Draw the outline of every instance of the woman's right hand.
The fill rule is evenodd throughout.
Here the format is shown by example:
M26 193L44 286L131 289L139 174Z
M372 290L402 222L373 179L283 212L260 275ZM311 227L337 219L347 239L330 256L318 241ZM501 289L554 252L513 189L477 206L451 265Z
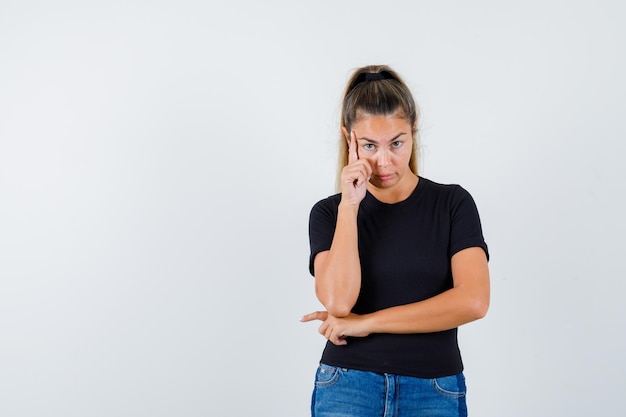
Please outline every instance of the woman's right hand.
M355 131L350 131L350 140L348 154L348 164L343 168L341 176L342 202L353 207L358 207L365 196L366 192L366 186L372 173L372 169L368 161L364 159L359 159L358 152L358 145Z

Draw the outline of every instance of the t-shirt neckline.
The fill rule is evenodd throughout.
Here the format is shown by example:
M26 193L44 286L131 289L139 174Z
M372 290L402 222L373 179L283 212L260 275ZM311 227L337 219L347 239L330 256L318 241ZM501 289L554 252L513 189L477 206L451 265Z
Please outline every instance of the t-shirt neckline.
M383 207L400 207L410 203L416 199L423 192L425 185L426 179L418 175L418 182L413 190L406 199L400 201L395 203L386 203L379 200L372 194L367 190L364 202L369 205Z

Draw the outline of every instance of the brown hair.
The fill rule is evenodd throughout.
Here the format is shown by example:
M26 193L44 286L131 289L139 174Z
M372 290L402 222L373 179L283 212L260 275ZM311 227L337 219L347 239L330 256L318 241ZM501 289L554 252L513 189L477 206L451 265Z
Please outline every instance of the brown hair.
M417 125L419 112L409 88L396 72L386 65L371 65L356 69L349 79L343 96L341 112L341 125L350 133L352 125L357 122L362 113L385 116L394 114L406 119L412 127ZM348 162L348 147L346 138L340 128L338 172L337 177L337 189L340 190L340 180L341 172ZM416 126L413 130L413 139L412 152L409 164L411 171L417 175L417 146L418 138Z

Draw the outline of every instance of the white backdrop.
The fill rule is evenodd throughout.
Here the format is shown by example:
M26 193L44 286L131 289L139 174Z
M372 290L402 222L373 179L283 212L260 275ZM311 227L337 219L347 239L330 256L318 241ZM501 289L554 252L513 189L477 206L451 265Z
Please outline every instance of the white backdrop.
M462 184L476 199L491 252L492 306L486 319L460 329L472 415L484 417L614 415L622 406L624 363L624 213L626 74L624 8L619 1L431 2L329 1L234 1L218 5L200 1L0 1L0 415L8 417L53 416L307 416L314 371L324 343L314 324L298 322L300 315L319 308L308 271L308 216L311 205L333 192L340 93L352 69L370 63L388 63L407 79L421 107L422 175L439 182Z

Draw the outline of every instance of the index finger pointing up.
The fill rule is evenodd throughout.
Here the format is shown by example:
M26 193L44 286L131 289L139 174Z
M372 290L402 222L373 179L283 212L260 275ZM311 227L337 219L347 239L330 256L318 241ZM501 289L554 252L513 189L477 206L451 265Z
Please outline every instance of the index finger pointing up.
M348 162L351 163L356 161L359 159L358 155L357 146L358 146L356 138L356 134L353 130L350 133L350 142L349 149Z

